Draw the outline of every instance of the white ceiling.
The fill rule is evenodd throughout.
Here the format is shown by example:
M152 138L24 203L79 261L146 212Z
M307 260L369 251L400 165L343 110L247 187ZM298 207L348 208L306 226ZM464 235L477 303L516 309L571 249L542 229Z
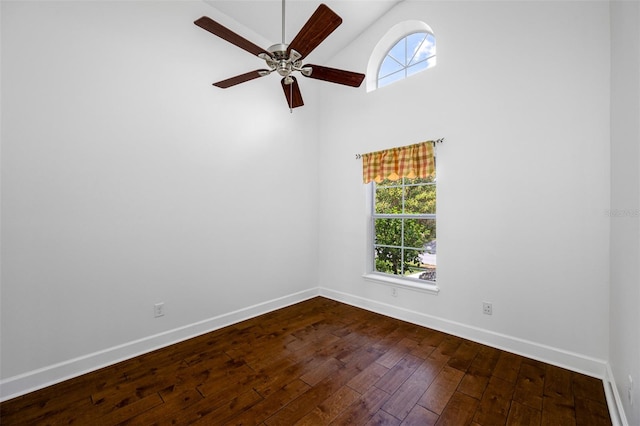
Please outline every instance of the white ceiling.
M287 0L285 4L285 42L289 43L313 13L320 3L324 2L328 6L343 19L342 24L310 55L316 62L324 61L333 56L352 41L369 26L401 0ZM273 44L280 43L282 36L282 2L278 0L203 0L207 3L262 36ZM228 28L248 39L238 28ZM265 49L270 46L259 46ZM257 41L249 40L259 45Z

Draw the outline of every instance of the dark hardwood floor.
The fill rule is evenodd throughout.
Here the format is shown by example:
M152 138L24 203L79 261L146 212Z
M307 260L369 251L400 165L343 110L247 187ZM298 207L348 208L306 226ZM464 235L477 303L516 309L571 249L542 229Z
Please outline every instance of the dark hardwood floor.
M602 381L557 367L323 298L318 297L121 363L0 404L0 425L115 425L216 424L303 425L535 425L610 425Z

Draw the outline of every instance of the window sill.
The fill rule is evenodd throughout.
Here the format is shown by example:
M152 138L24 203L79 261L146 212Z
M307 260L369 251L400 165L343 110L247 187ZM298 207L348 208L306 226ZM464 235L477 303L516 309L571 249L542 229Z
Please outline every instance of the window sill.
M433 283L423 283L413 282L412 280L399 278L395 278L380 274L372 273L362 275L365 280L395 287L401 287L419 292L428 293L436 295L439 293L439 287Z

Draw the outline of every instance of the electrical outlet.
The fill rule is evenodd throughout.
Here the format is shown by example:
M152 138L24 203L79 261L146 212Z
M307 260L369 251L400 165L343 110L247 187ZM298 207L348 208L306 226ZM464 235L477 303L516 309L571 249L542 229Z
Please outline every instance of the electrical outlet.
M392 287L392 295L393 297L397 297L398 295L398 289L396 287Z
M483 302L483 314L488 315L492 315L492 303L487 302Z
M156 303L154 306L154 317L159 317L164 316L165 312L164 306L164 302L160 302L162 303Z

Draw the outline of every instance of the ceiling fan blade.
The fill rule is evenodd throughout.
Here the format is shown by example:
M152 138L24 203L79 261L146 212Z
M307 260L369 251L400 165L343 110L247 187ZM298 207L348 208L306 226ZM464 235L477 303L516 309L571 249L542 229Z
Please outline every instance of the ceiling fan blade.
M257 78L268 75L272 71L263 69L253 71L243 74L232 77L228 79L213 83L214 86L222 88L228 88L235 85Z
M281 84L283 88L286 99L288 104L291 109L302 106L304 105L298 83L295 77L291 77L294 81L290 84L285 84L285 78L281 79Z
M194 24L227 41L257 56L263 53L270 55L268 52L225 27L217 22L205 16L204 16L194 21Z
M305 57L310 53L327 37L342 23L342 19L325 4L320 5L291 42L287 50L287 54L294 50L301 54L301 58Z
M327 81L334 83L346 85L354 87L359 87L366 76L364 74L316 65L307 64L302 68L310 67L313 71L307 76L310 78Z

